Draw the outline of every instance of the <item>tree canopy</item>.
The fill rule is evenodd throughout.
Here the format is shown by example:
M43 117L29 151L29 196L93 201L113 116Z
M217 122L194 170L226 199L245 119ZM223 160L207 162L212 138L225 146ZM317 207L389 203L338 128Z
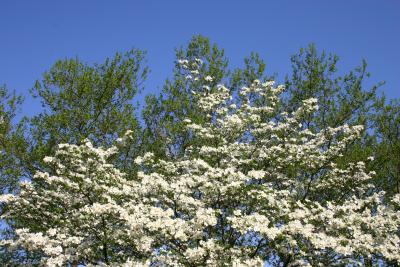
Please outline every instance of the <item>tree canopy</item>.
M23 99L2 87L0 91L0 132L1 218L7 224L1 238L0 262L7 265L84 266L102 265L113 266L263 266L266 261L275 266L396 265L400 264L400 194L400 137L399 133L400 105L398 100L387 101L377 90L383 83L367 88L366 81L369 77L366 62L342 76L337 71L337 55L318 52L315 45L309 45L291 58L292 68L282 85L275 86L274 77L266 73L266 64L256 52L245 58L243 68L231 69L225 51L202 36L194 36L187 46L177 49L173 75L165 84L160 95L147 95L141 118L136 117L132 98L141 91L148 72L143 52L135 49L106 60L103 64L88 65L77 59L58 61L34 86L32 93L42 101L43 112L17 122L16 113Z

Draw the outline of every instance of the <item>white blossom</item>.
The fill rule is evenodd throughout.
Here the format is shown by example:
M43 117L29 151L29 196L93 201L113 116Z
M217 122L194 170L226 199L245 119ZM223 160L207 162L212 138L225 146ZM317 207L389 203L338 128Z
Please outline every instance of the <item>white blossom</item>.
M377 191L370 183L373 173L367 172L364 162L350 162L340 167L334 162L361 133L363 127L343 125L318 133L302 127L302 116L317 111L317 99L307 99L299 109L290 113L277 110L283 88L270 81L262 83L256 80L239 92L241 102L233 104L231 91L221 84L217 90L198 96L198 107L212 119L199 125L186 118L185 126L197 139L181 158L157 159L150 150L134 160L140 170L131 177L123 173L109 162L109 158L116 153L117 148L95 147L88 141L81 145L60 144L53 157L47 157L43 160L54 168L54 172L38 172L32 182L23 182L19 195L2 195L0 201L11 208L1 218L10 220L16 216L27 221L42 222L41 228L16 228L17 239L3 241L2 245L43 253L41 265L62 266L78 263L83 265L128 266L263 266L266 259L285 257L291 261L290 266L315 266L323 263L324 256L333 258L338 265L352 264L362 265L365 258L373 255L400 263L400 240L399 236L400 214L400 194L384 202L385 193ZM264 99L266 106L256 106L250 99L250 93ZM189 66L189 61L182 59L177 63ZM33 186L37 181L46 186ZM206 76L204 81L212 81L212 77ZM123 137L125 143L131 138Z

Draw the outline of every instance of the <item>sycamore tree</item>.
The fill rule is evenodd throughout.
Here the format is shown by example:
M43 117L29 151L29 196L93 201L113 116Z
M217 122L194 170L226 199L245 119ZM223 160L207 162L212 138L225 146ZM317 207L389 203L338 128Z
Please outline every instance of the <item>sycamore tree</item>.
M254 80L235 95L221 83L194 94L196 107L206 115L201 124L189 119L184 120L184 127L194 140L186 149L181 157L171 155L161 159L149 150L133 162L139 170L131 177L113 165L120 149L135 141L129 131L111 147L95 146L88 140L80 144L60 144L53 156L43 158L51 172L38 171L31 182L22 182L19 195L5 194L0 198L4 209L3 219L23 221L24 228L16 228L16 238L1 241L1 245L13 249L20 249L40 256L23 263L50 266L94 266L263 266L265 262L278 266L305 266L389 264L400 264L400 241L399 236L400 214L400 194L394 194L384 202L385 192L377 190L371 182L375 174L367 170L364 162L335 163L349 144L361 136L362 126L344 124L318 131L303 124L304 118L318 111L317 98L305 99L294 111L282 111L280 107L284 86L275 87L272 81L262 82ZM206 86L213 80L213 76L197 76L197 60L182 59L179 63L192 71L191 79L195 79Z

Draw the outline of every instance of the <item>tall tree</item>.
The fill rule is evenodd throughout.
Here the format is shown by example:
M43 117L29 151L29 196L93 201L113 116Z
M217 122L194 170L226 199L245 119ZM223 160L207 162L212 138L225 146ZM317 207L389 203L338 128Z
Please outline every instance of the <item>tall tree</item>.
M253 53L248 57L244 59L244 67L236 69L232 71L229 70L229 60L225 55L225 51L214 44L206 37L199 35L195 35L189 42L186 47L181 47L176 50L176 57L172 79L167 79L162 91L158 96L154 95L150 95L146 97L146 105L143 111L143 117L146 127L146 134L148 145L152 146L153 151L159 156L164 157L168 155L182 156L186 148L194 142L193 138L184 126L183 120L188 118L201 124L207 121L208 119L202 110L198 109L196 103L196 94L209 93L217 90L218 85L223 83L228 85L234 96L236 96L241 87L257 79L264 81L272 79L272 77L265 74L265 64L261 58L257 53Z
M23 98L14 92L10 92L5 86L1 86L0 89L0 185L1 195L8 193L15 193L18 188L18 183L22 175L23 171L20 164L20 159L16 156L20 151L24 151L27 145L24 136L24 126L23 128L24 118L21 122L17 123L16 118L18 110L23 101ZM16 254L11 252L5 246L0 246L0 265L5 265L14 261ZM0 239L12 238L14 235L13 229L9 228L4 222L4 220L0 220ZM4 206L0 203L0 214L4 214Z
M191 141L191 137L184 127L183 119L189 118L200 123L207 119L204 115L196 106L196 101L195 94L212 90L215 90L217 84L225 80L228 73L228 62L223 49L218 48L216 44L211 44L209 39L198 34L192 38L186 48L181 48L176 50L176 59L173 71L173 78L166 81L162 91L158 96L150 95L146 97L146 106L143 112L143 116L146 127L147 142L152 145L153 149L158 156L164 157L167 155L181 156ZM193 72L193 66L197 69Z
M318 112L309 118L305 118L305 122L312 127L319 129L324 129L345 123L352 124L367 124L366 119L368 114L372 109L378 99L377 94L377 89L382 83L375 85L370 88L366 87L366 80L370 75L367 71L367 65L366 61L362 61L361 65L353 70L343 75L339 75L337 67L339 57L334 54L328 54L323 50L320 54L313 43L306 48L301 48L299 52L291 57L292 69L291 74L286 78L287 98L287 106L291 109L296 109L302 102L302 101L311 97L317 98L320 104Z
M90 65L83 62L77 58L73 59L59 60L44 74L42 79L37 81L31 92L36 97L40 100L43 110L32 118L26 119L18 126L21 130L13 132L10 123L15 111L15 105L21 101L16 97L7 97L2 89L0 96L8 101L10 107L1 109L2 123L1 129L2 133L1 140L5 142L1 147L2 152L1 157L6 157L7 161L1 161L1 182L11 188L19 178L32 179L38 171L46 171L53 173L54 169L49 168L43 161L44 157L53 155L58 144L63 143L79 144L86 139L90 140L97 146L105 146L110 145L126 132L130 130L130 146L123 149L114 159L117 166L128 171L133 165L125 162L132 162L141 149L142 130L134 111L133 98L143 87L143 82L147 75L148 70L144 63L144 53L139 50L133 49L125 54L117 53L114 57L106 59L103 63ZM6 222L9 227L6 233L12 235L15 227L40 227L41 221L31 221L15 217ZM26 253L21 251L11 255L6 251L0 251L2 259L13 258L15 262L29 258L34 259L41 255ZM36 187L46 186L38 180L33 180Z
M374 148L374 154L376 158L373 166L371 166L378 174L379 179L376 180L377 185L385 190L390 194L400 194L400 104L399 99L395 99L388 102L387 104L384 99L378 103L377 112L373 117L374 129L374 136L377 140L376 145Z
M24 137L24 133L23 120L17 124L16 119L17 112L23 102L23 98L14 92L10 92L5 86L1 86L0 89L0 189L1 193L8 192L12 192L16 189L20 176L21 178L22 171L19 167L19 159L15 156L19 151L24 149L26 145Z
M29 121L29 139L30 145L27 152L30 156L25 164L28 176L32 177L36 170L41 170L43 156L52 154L56 145L62 143L80 144L83 140L88 139L97 145L109 145L128 130L133 132L132 137L135 141L130 149L133 154L138 150L141 143L141 131L139 123L134 111L133 98L143 87L143 83L149 70L144 65L144 53L139 50L133 49L124 54L118 53L113 57L105 59L105 63L89 65L76 58L57 61L49 71L45 72L42 79L37 81L31 93L41 101L44 110ZM125 156L131 152L126 151Z

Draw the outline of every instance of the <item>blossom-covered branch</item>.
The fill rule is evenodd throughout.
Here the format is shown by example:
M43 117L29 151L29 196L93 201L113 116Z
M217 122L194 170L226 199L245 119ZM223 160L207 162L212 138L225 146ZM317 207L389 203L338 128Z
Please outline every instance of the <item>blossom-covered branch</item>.
M127 176L108 162L118 148L94 148L89 141L80 146L65 144L59 146L55 156L46 158L49 171L37 173L33 181L23 183L19 195L3 195L1 201L7 205L3 218L11 220L18 218L16 225L26 226L17 230L18 239L2 241L3 245L41 253L41 265L60 266L65 264L102 265L206 266L262 266L267 261L294 266L315 266L319 264L361 264L373 257L400 262L400 241L399 236L400 214L400 195L396 195L388 202L383 203L384 192L378 192L369 181L375 174L367 171L364 162L350 162L344 166L335 163L346 147L359 137L363 127L344 125L321 132L315 132L302 124L302 118L318 110L317 99L308 99L294 112L283 112L278 108L284 86L275 87L272 81L254 81L234 96L224 85L209 87L213 77L200 77L197 69L202 62L183 59L178 62L188 73L187 78L205 85L204 91L194 94L198 108L206 114L207 121L198 124L188 119L184 123L194 139L182 157L166 160L158 159L149 151L135 160L139 170L133 177ZM41 222L41 228L29 227L29 221ZM121 146L129 141L129 137L119 139Z

